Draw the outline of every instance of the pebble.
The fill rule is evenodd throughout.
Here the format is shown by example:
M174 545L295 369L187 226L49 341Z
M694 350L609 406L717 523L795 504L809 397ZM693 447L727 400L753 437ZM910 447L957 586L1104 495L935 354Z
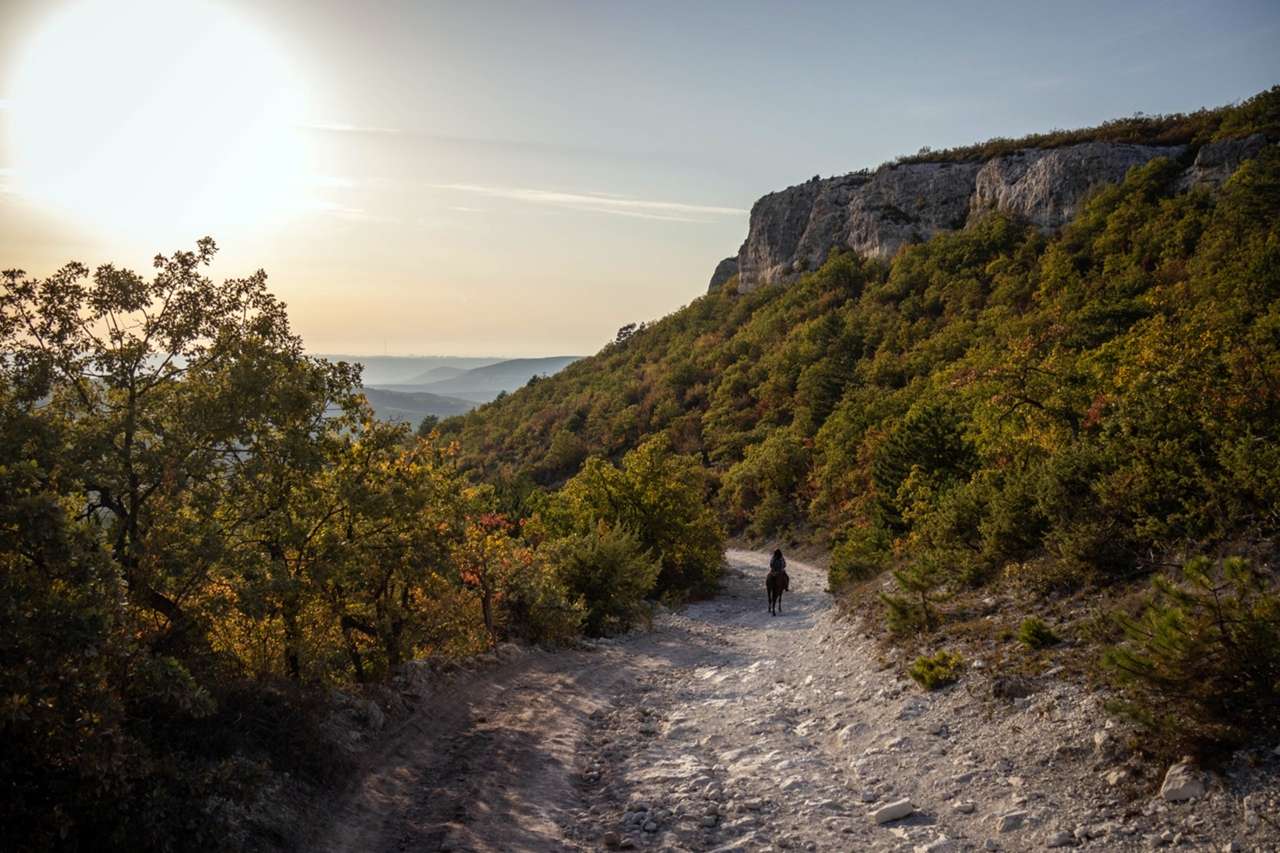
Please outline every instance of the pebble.
M954 811L964 814L972 814L976 809L976 804L970 801L961 802L955 803L953 807Z
M996 818L997 830L1002 833L1010 832L1019 829L1024 825L1027 815L1025 811L1018 810L1010 812L1000 815Z

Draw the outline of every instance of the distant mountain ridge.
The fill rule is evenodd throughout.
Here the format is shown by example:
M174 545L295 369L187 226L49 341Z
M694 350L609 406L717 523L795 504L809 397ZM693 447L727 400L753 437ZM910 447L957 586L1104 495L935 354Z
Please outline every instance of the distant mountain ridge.
M483 363L469 369L457 365L469 359L428 358L380 359L372 371L366 370L364 394L380 419L417 423L428 415L444 418L465 413L505 392L511 392L527 384L532 377L553 375L580 358L575 356L491 360L473 359ZM432 365L425 370L404 378L405 368L424 361L453 363ZM369 381L370 377L395 377L400 381ZM360 356L338 358L363 362Z
M410 356L383 356L335 353L316 353L315 355L333 362L360 363L363 367L363 382L367 385L383 385L414 382L426 372L446 368L460 372L503 361L501 357ZM443 374L434 379L447 378Z
M534 376L551 376L577 360L581 356L558 356L553 357L513 359L471 369L450 378L424 383L420 389L433 393L444 394L457 392L466 393L493 393L510 392L524 386Z

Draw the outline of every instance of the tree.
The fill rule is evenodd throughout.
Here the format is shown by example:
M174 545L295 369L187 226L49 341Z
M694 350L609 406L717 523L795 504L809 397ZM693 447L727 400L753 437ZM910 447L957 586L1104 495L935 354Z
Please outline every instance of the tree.
M439 416L427 414L421 420L417 428L417 435L422 438L426 438L430 436L433 431L435 431L440 422Z
M628 628L640 612L645 597L653 590L661 565L644 550L636 537L625 529L613 528L602 522L588 533L571 535L554 541L550 544L551 558L559 575L570 593L580 597L586 608L585 631L592 636L602 636Z
M82 264L69 264L45 280L28 279L20 270L5 271L0 301L0 354L15 386L49 400L40 415L59 424L67 436L64 459L85 490L83 517L101 525L133 602L155 613L152 642L165 648L203 642L203 633L188 605L204 593L225 532L207 527L227 469L241 464L251 437L274 426L280 407L289 410L297 386L285 388L266 382L280 363L307 364L300 339L290 331L284 306L267 291L264 271L217 286L200 271L215 257L216 245L205 237L194 251L155 257L153 279L107 264L90 273ZM358 383L357 368L309 363L321 376L320 393L327 394ZM161 540L188 542L190 547L168 548Z
M719 578L725 534L707 499L707 483L696 458L672 453L666 438L654 438L627 453L620 468L599 457L592 457L560 492L548 514L550 523L562 533L589 534L601 522L633 532L644 549L652 551L662 565L654 591L660 594L706 596L714 591Z

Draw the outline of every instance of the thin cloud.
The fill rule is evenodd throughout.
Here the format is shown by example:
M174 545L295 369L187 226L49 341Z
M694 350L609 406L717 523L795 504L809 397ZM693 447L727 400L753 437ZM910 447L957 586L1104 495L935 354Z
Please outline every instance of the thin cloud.
M708 217L745 215L748 211L737 208L640 199L603 193L575 193L529 188L456 183L452 184L435 185L436 188L535 204L547 205L583 211L656 220L703 223L711 221Z
M386 221L385 219L371 215L368 211L362 208L349 206L327 201L314 201L309 205L312 209L322 214L348 221L359 222Z
M372 134L398 134L402 132L400 129L387 127L358 125L343 123L313 123L301 125L306 129L324 132L341 133Z

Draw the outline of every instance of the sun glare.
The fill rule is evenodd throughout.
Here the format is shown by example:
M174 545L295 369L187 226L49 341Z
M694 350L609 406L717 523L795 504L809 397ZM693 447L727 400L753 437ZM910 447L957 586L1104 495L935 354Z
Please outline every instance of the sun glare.
M281 222L303 204L306 150L298 127L302 119L303 91L286 57L261 33L226 10L195 0L81 0L56 11L28 42L16 68L10 106L17 181L24 195L107 234L139 232L148 241L236 227L259 228Z

